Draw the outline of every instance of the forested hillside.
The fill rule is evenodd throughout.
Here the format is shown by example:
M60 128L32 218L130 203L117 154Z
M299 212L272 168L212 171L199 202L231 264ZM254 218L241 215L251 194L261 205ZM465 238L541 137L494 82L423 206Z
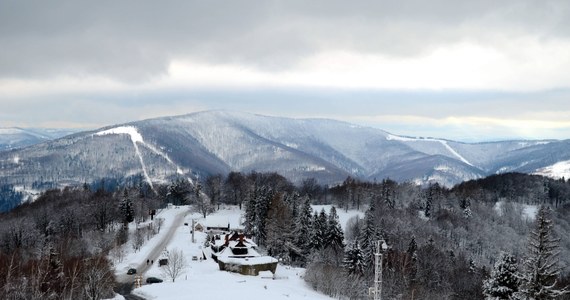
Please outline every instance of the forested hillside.
M373 244L382 238L388 247L383 256L383 296L388 299L481 299L502 289L499 273L507 263L511 272L505 275L518 279L511 284L511 294L530 295L537 288L527 276L535 270L533 263L540 255L553 263L541 282L552 287L544 289L554 294L570 282L570 182L523 174L503 174L464 183L449 189L436 184L425 187L385 179L378 182L364 182L349 177L341 185L323 187L311 178L296 186L276 173L247 173L232 172L227 176L210 176L195 185L181 178L167 185L155 186L155 192L139 178L126 186L107 185L103 182L79 188L46 191L33 203L24 205L0 216L0 273L8 275L0 277L0 299L43 299L50 295L57 300L87 293L87 287L95 285L102 288L91 292L109 296L113 284L108 257L117 255L113 249L127 240L141 238L125 232L126 224L141 222L147 218L149 209L158 209L169 203L192 206L206 216L223 204L236 205L242 208L245 229L264 251L287 264L306 267L305 282L317 290L330 296L364 300L373 278ZM339 224L337 210L358 209L364 212L364 218L353 217L345 224ZM311 204L335 204L331 211L312 211ZM545 252L533 247L540 235L550 250Z
M217 174L227 176L231 172L277 172L295 184L300 184L304 179L315 178L321 184L336 185L349 176L366 182L389 177L398 182L409 182L426 185L436 183L448 187L467 180L481 178L492 174L509 172L540 173L557 178L569 173L570 140L507 141L483 143L464 143L441 139L401 137L376 128L359 126L334 120L281 118L226 111L207 111L186 115L158 118L105 127L94 131L82 132L20 149L0 151L0 188L9 189L20 194L0 199L0 211L6 211L25 201L35 199L38 193L47 189L75 186L98 181L104 178L120 181L133 176L143 176L150 186L167 183L179 177L202 178Z

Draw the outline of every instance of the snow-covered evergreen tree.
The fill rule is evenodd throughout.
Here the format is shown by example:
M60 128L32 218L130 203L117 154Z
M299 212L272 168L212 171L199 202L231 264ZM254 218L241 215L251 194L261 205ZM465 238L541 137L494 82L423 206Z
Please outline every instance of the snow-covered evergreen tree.
M327 224L327 228L328 230L326 234L325 247L329 247L333 249L337 253L344 249L344 234L342 228L340 224L338 215L334 206L332 206L328 217Z
M256 192L255 188L252 192L251 196L245 203L245 209L243 225L246 233L253 234L254 232L254 224L256 216L256 210L255 212L256 202L258 199L256 196Z
M265 227L268 210L274 195L273 191L270 189L263 186L257 194L257 198L258 198L255 202L255 206L254 231L253 233L256 239L257 244L261 246L265 246L266 233L266 229Z
M318 215L315 211L313 218L313 225L314 233L313 238L311 241L311 250L320 250L324 248L325 244L326 232L328 231L327 224L327 217L326 213L323 208Z
M354 275L361 276L364 272L364 268L365 264L362 250L359 244L357 239L352 243L351 243L345 253L343 264L349 275Z
M431 189L430 189L425 193L427 193L426 198L424 210L424 216L428 219L431 215L432 208L433 196Z
M560 273L561 269L558 265L559 245L560 240L553 235L552 222L549 218L548 213L548 208L542 206L539 210L536 219L536 228L530 234L527 257L524 265L521 290L518 294L520 299L554 299L568 292L567 288L561 289L557 287L557 279Z
M262 186L259 186L254 188L250 198L246 202L245 220L244 223L245 231L253 235L257 244L263 246L265 242L266 234L265 225L269 206L274 195L273 191L266 187Z
M290 262L290 254L293 252L297 252L293 243L292 244L291 225L292 221L290 211L288 207L282 199L283 195L279 193L274 196L268 209L265 227L266 231L266 247L270 255L282 260L285 262Z
M125 189L124 191L123 198L120 205L120 209L124 225L129 223L134 221L134 209L132 201L129 195L127 190Z
M312 209L310 205L310 200L307 196L302 199L302 205L299 209L294 223L294 229L293 233L295 246L302 251L303 261L310 253L312 245L311 245L314 238L314 234L312 224Z
M359 236L359 241L364 254L364 258L367 265L372 265L374 262L374 256L373 254L375 250L374 247L376 241L380 239L380 232L376 226L375 213L375 209L372 205L369 210L367 210L364 220L364 225L361 232Z
M520 283L518 271L517 259L511 254L503 252L500 255L499 259L495 264L489 278L483 281L483 293L486 300L515 299L514 294L518 292Z

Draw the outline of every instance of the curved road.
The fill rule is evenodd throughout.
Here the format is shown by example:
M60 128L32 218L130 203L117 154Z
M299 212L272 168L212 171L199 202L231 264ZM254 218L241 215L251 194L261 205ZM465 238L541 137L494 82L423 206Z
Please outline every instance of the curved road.
M154 260L158 264L158 259L163 250L168 245L177 229L180 227L183 222L185 217L189 211L189 207L188 208L180 209L180 213L176 214L175 218L167 232L162 237L155 247L149 252L147 259ZM143 298L130 294L132 290L134 282L133 283L134 277L131 275L123 274L117 277L117 282L115 286L115 291L124 296L128 300L143 300ZM152 265L147 265L146 261L141 261L136 267L137 271L137 275L143 275Z

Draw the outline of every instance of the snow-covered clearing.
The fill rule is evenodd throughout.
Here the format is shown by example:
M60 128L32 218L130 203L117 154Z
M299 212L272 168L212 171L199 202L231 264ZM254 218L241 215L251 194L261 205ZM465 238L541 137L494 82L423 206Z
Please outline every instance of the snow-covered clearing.
M536 217L539 207L536 205L521 204L515 203L510 203L515 209L520 210L521 216L524 219L530 221L534 221ZM494 209L497 213L498 215L502 216L504 208L503 209L504 203L504 201L500 201L495 203Z
M125 254L122 262L115 262L116 275L121 280L134 280L134 275L126 275L128 268L137 268L141 276L141 269L147 268L146 259L154 260L154 264L150 265L143 277L143 286L133 290L133 294L149 299L167 300L174 299L196 298L201 299L225 299L229 298L242 299L332 299L311 289L303 280L304 269L278 265L274 280L271 272L263 272L258 276L247 276L219 270L218 265L210 258L210 249L203 246L206 239L206 233L195 231L195 244L191 240L191 227L192 221L203 226L229 226L233 229L242 227L243 215L244 211L235 206L222 206L219 210L203 219L202 214L190 212L190 208L185 206L179 207L174 206L159 212L155 218L163 218L164 222L160 232L145 243L138 252L134 252L130 244L125 245ZM166 246L167 251L181 250L188 263L185 273L173 282L169 281L161 271L158 262L159 257L152 256L154 249L159 245L171 228L174 232L171 240ZM356 215L364 216L363 212L352 210L345 211L337 208L337 212L343 228L349 219ZM164 283L154 284L145 284L147 277L157 277L163 279ZM328 215L331 205L314 205L313 210L319 213L323 208ZM179 215L185 215L183 222L175 228L171 227ZM192 260L193 257L200 258L206 256L206 260ZM122 299L120 295L114 299Z
M554 164L550 166L545 167L538 170L534 173L540 175L557 179L564 177L565 178L570 178L570 160L566 161L562 161Z

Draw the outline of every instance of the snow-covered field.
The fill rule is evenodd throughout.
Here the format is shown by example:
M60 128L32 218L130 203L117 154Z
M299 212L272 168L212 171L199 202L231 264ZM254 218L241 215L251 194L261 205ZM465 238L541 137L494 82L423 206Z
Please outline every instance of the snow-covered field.
M201 232L195 232L195 244L191 240L190 226L181 225L177 228L173 237L167 248L170 252L176 249L182 250L188 263L185 273L173 282L169 282L163 274L156 260L154 264L146 273L143 280L150 276L164 279L164 283L152 284L145 284L141 287L133 290L133 294L149 299L169 300L180 299L296 299L331 299L311 289L303 280L304 269L278 265L274 280L271 272L263 272L258 276L247 276L228 272L220 271L218 265L210 257L210 249L203 246L207 235ZM177 214L187 213L184 222L190 225L193 220L198 223L213 226L230 224L230 228L236 228L242 221L242 212L236 207L225 207L204 219L200 214L187 212L187 208L182 207L162 210L157 217L165 218L165 222L161 233L150 240L136 253L130 253L126 255L123 262L116 265L117 275L123 276L129 268L145 262L150 252L157 244L161 237L168 229ZM341 209L337 209L342 226L344 227L348 219L357 214L364 214L350 209L347 213ZM323 207L328 215L331 205L313 206L314 211L320 211ZM193 256L201 257L205 255L207 260L201 261L192 261Z
M565 178L570 178L570 160L568 161L562 161L552 165L540 169L535 172L535 174L550 177L557 179L564 177Z

